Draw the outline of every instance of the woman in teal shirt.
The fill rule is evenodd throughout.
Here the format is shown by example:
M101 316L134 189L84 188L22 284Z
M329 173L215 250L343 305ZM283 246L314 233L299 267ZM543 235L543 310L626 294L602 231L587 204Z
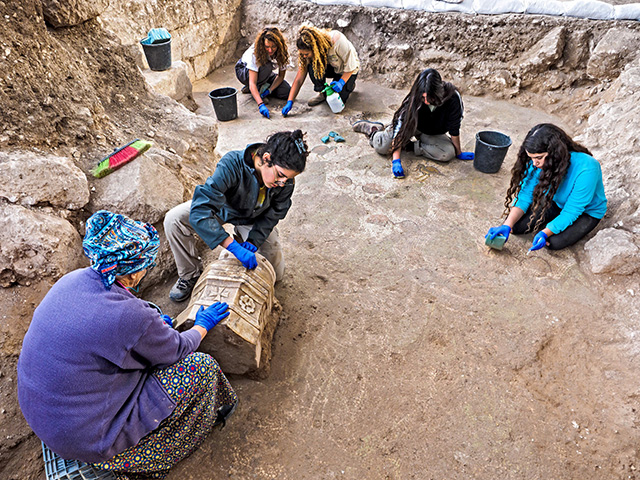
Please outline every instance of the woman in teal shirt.
M563 130L553 124L538 124L530 130L520 148L517 160L512 170L512 177L505 201L505 211L506 219L501 226L490 228L485 238L492 240L500 234L508 239L509 233L519 234L536 232L530 251L537 250L545 246L555 251L574 244L595 228L606 212L607 202L605 195L600 164L591 155L588 149L572 140Z

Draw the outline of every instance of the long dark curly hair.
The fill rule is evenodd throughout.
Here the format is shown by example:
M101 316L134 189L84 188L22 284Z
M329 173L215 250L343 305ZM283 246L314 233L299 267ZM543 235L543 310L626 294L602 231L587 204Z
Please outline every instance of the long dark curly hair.
M266 27L256 37L254 45L254 51L258 65L262 66L269 62L270 58L265 47L265 40L268 40L274 43L277 47L276 56L274 59L280 67L285 67L289 61L289 54L285 37L281 31L276 27Z
M529 157L528 153L535 154L546 153L548 154L541 169L538 182L534 190L532 203L530 209L533 214L527 227L530 231L534 218L538 217L533 230L538 232L542 223L544 214L551 205L552 200L565 176L570 165L570 152L580 152L591 155L590 151L585 147L572 140L567 133L560 128L552 124L545 123L534 126L528 133L520 148L516 162L513 167L511 181L504 204L505 208L503 215L508 215L513 202L517 197L526 174L533 162Z
M304 133L299 129L292 131L284 131L275 133L269 136L256 152L261 158L264 153L270 153L270 160L266 162L269 167L276 165L299 173L303 172L306 166L306 161L309 154L309 149L304 139Z
M403 101L399 109L395 112L392 123L395 126L402 117L402 125L398 133L395 137L392 143L391 150L397 150L407 144L416 131L418 122L418 112L421 107L425 106L424 101L423 94L427 93L427 100L430 105L440 106L454 94L457 90L455 86L448 82L443 82L441 77L438 71L429 67L418 74L409 92Z

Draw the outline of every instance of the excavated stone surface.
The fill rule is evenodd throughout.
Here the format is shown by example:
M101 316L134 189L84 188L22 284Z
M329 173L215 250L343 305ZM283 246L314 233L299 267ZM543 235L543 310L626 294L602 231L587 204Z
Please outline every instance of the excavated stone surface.
M594 237L585 244L585 250L593 272L599 274L605 274L630 275L640 270L640 248L636 243L637 236L627 231L614 228L608 228L598 232Z
M49 277L55 280L70 271L83 265L85 261L82 251L81 238L75 229L68 221L53 214L36 212L17 205L0 205L0 286L8 287L17 282L28 286L32 280Z
M174 61L169 69L162 71L153 71L149 69L143 71L144 78L156 93L166 95L181 103L194 112L197 108L192 96L192 85L188 75L188 69L186 64L181 61Z
M181 60L187 64L189 78L193 81L204 76L227 61L228 56L233 53L240 38L240 0L210 1L186 1L172 0L160 2L150 2L146 0L117 1L112 0L110 6L100 17L101 24L125 45L135 45L140 51L139 40L147 36L147 32L152 28L161 26L167 29L172 36L172 60Z
M184 188L176 176L168 169L155 160L153 153L149 151L105 177L98 179L94 182L95 192L91 198L90 207L92 211L105 209L124 214L136 219L154 224L162 221L166 212L183 201Z
M640 44L640 37L636 34L627 30L618 28L613 28L605 34L603 38L597 44L587 64L587 73L594 78L605 80L612 80L618 77L623 68L637 55Z
M66 27L73 26L94 18L101 14L109 5L110 0L43 0L42 5L44 16L49 23L55 27Z
M89 202L89 190L86 175L67 158L54 155L45 155L35 152L17 151L15 152L0 152L0 196L13 203L19 203L25 206L30 206L38 204L49 204L56 207L74 210L84 207Z

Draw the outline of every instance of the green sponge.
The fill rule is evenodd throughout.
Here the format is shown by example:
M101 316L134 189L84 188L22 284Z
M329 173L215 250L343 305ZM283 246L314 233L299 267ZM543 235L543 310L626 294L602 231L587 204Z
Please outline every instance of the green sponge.
M494 249L498 250L502 250L503 247L506 241L506 237L503 235L498 235L492 240L486 237L485 244L488 246Z

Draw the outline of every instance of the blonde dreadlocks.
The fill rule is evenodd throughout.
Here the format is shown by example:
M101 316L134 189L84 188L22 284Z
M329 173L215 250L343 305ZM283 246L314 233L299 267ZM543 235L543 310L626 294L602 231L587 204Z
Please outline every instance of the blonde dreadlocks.
M254 51L258 66L262 66L268 63L270 59L265 47L265 40L268 40L275 44L277 48L275 59L279 67L284 68L288 63L289 59L289 55L286 41L281 31L276 27L272 27L268 28L264 28L256 37Z
M328 30L321 30L312 26L302 26L299 31L299 36L296 43L298 49L309 50L312 54L311 60L309 61L312 65L313 71L316 78L324 78L327 62L328 52L332 45L331 38L328 33Z

